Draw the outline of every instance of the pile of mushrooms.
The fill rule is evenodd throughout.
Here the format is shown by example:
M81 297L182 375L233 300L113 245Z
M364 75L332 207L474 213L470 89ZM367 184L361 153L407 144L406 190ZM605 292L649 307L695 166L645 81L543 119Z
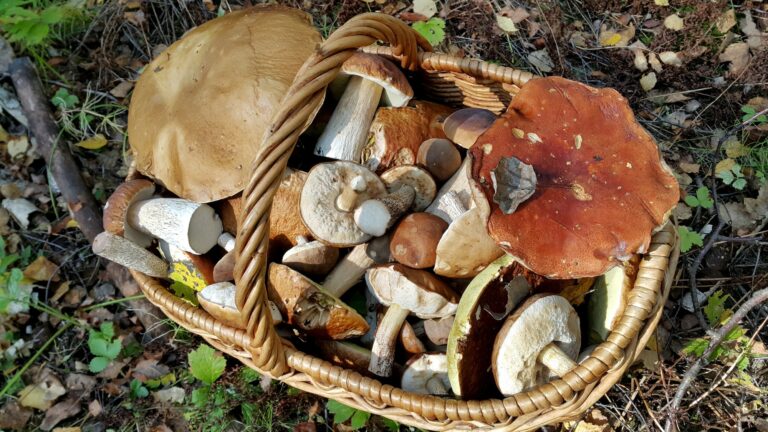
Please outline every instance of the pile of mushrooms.
M647 250L653 231L664 225L679 196L677 185L650 136L638 125L626 101L613 90L600 90L560 78L540 78L525 84L502 116L477 108L456 109L416 99L407 76L389 59L359 52L346 60L318 118L330 119L301 136L298 148L310 149L287 170L272 203L267 288L273 320L281 334L303 350L413 392L471 399L512 395L565 375L576 366L585 341L598 344L613 329L630 295L641 254ZM141 178L125 181L107 201L104 231L94 243L94 253L137 271L193 290L189 299L225 325L243 327L235 300L233 248L241 217L239 196L271 112L260 107L275 107L296 72L320 38L302 13L284 8L264 7L229 14L193 30L147 67L134 92L129 119L130 143ZM212 112L207 108L220 99L239 109ZM253 69L263 55L274 60ZM266 37L254 45L255 31ZM231 73L234 66L246 68L241 74Z

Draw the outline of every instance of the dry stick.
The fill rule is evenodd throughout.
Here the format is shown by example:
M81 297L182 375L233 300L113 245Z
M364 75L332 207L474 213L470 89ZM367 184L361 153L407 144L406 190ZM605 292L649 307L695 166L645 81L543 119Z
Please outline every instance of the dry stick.
M49 171L58 186L72 216L90 243L103 229L100 207L80 175L80 170L66 145L58 141L59 130L49 107L48 101L45 97L36 70L28 57L13 60L8 69L24 113L27 118L31 134L36 139L38 152L44 157ZM151 338L160 338L170 333L170 328L161 322L163 315L161 310L145 299L128 301L129 306L134 312ZM139 293L138 287L126 268L116 265L107 265L107 272L126 298Z
M687 390L691 385L703 367L709 364L709 358L733 329L751 310L763 303L768 302L768 287L755 292L751 298L741 305L729 320L720 328L716 331L714 331L708 347L705 351L685 374L669 407L668 417L664 431L671 432L676 420L678 412L684 396Z

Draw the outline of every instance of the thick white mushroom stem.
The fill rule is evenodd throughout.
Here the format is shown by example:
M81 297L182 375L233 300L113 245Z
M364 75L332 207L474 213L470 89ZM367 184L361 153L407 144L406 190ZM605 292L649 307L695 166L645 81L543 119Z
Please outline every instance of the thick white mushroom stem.
M426 382L426 387L429 393L435 395L445 395L449 393L448 389L446 387L443 383L443 380L439 376L435 375Z
M351 76L346 88L327 125L315 147L315 154L329 158L340 160L347 160L360 163L361 155L368 136L368 131L380 99L383 88L379 84L358 76Z
M363 192L367 190L367 182L361 175L353 178L348 186L344 188L337 198L336 203L337 209L344 212L350 212L355 209L359 195Z
M370 235L377 236L384 235L387 229L392 226L397 219L404 214L411 206L415 198L415 191L413 187L407 185L403 185L395 191L385 196L378 199L370 199L365 201L355 210L354 217L354 221L360 230Z
M217 241L218 245L228 252L232 252L234 250L236 241L235 237L231 234L227 232L223 232L218 238Z
M556 375L562 377L576 367L578 364L565 353L554 343L550 343L542 349L537 358L537 361L541 363Z
M340 259L336 265L326 277L322 285L325 290L335 297L339 298L361 280L367 269L374 265L374 260L369 257L367 253L367 244L361 244L355 246L347 255Z
M445 211L452 221L457 219L468 210L456 191L450 191L441 197L442 201L441 205L444 211Z
M154 254L138 245L124 238L105 231L97 235L94 240L92 245L92 249L95 254L121 265L129 269L138 271L152 277L165 278L168 276L168 263Z
M204 254L217 244L217 240L223 231L222 222L211 206L177 198L155 198L136 203L128 210L128 223L134 228L144 233L163 240L172 245L184 251L196 254Z
M373 345L371 349L372 354L369 366L369 371L379 376L386 377L391 376L395 358L395 350L397 338L401 328L411 311L401 308L398 304L392 304L388 309L381 321L378 324L378 328Z

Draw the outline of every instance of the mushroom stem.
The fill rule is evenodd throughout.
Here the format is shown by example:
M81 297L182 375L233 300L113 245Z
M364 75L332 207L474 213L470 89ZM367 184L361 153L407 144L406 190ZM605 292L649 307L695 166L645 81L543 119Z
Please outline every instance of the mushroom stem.
M362 151L366 142L369 128L380 100L383 88L374 82L358 76L351 76L346 88L327 125L317 142L314 153L328 158L360 162Z
M177 198L156 198L136 203L128 210L128 223L134 228L144 233L163 240L187 252L198 254L203 254L216 245L217 241L223 230L222 223L215 211L208 205Z
M132 270L138 271L152 277L165 278L168 276L168 264L162 259L153 254L147 250L128 240L105 231L97 235L94 240L92 245L92 249L95 254L121 265Z
M554 343L550 343L543 348L538 355L537 360L558 376L561 377L577 366L577 363L575 362Z
M360 230L370 235L377 236L383 235L390 226L411 207L415 197L415 191L413 187L404 185L395 191L379 199L370 199L364 202L355 210L354 217L355 222Z
M223 232L218 238L217 241L218 245L228 252L232 252L234 250L236 241L235 237L231 234L227 232Z
M390 305L381 321L378 324L378 328L374 342L371 350L372 354L369 366L369 371L379 376L386 377L391 375L394 362L396 342L401 327L410 313L410 311L395 304Z
M455 200L462 204L462 208L469 210L473 205L473 200L469 182L469 174L471 167L471 159L465 158L458 170L453 175L450 179L446 181L437 193L433 201L425 211L433 214L441 218L450 223L465 212L462 212L455 216L451 213L457 211L457 206L453 204Z
M448 390L444 384L441 378L437 376L434 376L428 380L426 384L427 389L431 395L444 395L448 394Z
M442 204L443 209L447 214L451 221L457 219L468 210L468 209L461 200L457 191L448 191L442 198Z
M344 257L340 260L327 276L322 285L325 290L335 297L339 298L357 283L361 280L366 270L374 264L374 260L369 257L367 253L367 244L361 244L356 246Z

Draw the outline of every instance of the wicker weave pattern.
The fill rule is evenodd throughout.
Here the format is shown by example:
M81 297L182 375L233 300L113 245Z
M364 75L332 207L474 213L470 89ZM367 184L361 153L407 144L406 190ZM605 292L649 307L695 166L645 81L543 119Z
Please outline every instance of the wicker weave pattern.
M253 368L303 390L339 400L346 404L391 418L402 423L433 430L492 427L510 431L530 430L538 426L577 416L604 394L622 375L642 349L658 323L677 260L675 229L671 223L654 235L649 252L644 256L625 312L609 338L575 369L562 378L526 392L501 400L465 401L409 393L301 352L276 334L265 301L265 283L268 218L271 201L298 137L311 122L323 101L325 89L335 77L342 63L356 50L380 40L390 43L392 48L373 48L377 53L400 59L403 69L437 73L449 85L432 87L438 97L453 82L463 95L475 87L475 96L490 88L492 80L498 89L514 94L516 87L534 77L530 74L479 61L417 51L417 47L429 51L429 44L402 22L386 15L365 14L354 18L334 33L303 66L264 138L265 144L244 194L244 217L237 239L238 262L235 271L238 289L237 304L247 328L242 330L225 326L200 309L181 301L157 281L142 274L132 272L147 297L175 321L215 346ZM466 96L456 103L483 100Z

